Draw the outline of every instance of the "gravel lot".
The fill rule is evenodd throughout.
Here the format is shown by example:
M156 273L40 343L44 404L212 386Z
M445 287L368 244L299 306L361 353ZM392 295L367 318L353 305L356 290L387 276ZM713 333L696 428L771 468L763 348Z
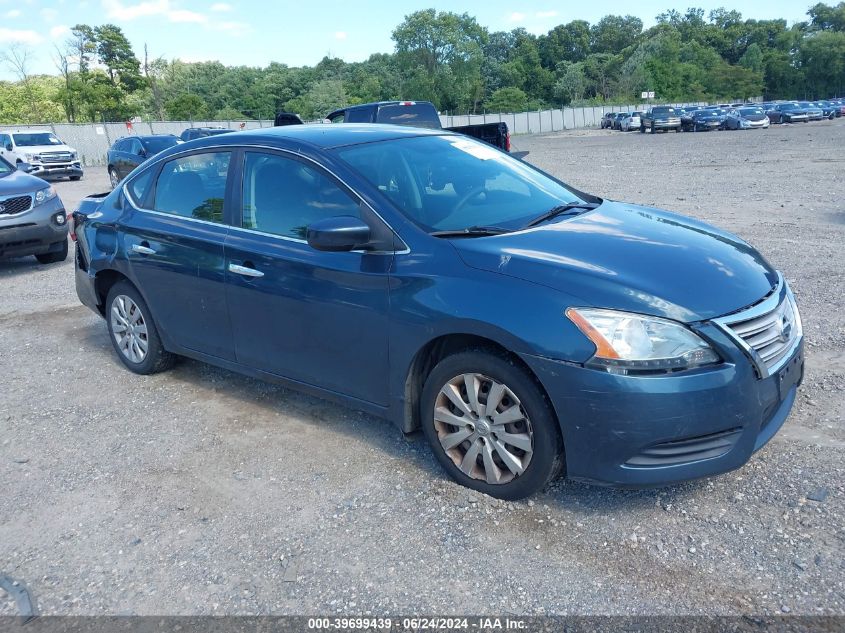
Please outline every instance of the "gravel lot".
M742 470L712 479L658 490L618 491L559 481L528 502L505 503L468 492L445 478L420 435L406 438L386 422L275 386L187 360L161 376L138 377L123 369L110 348L103 321L79 304L72 286L72 262L42 268L31 258L0 262L0 572L27 583L42 614L494 613L503 614L845 614L845 484L842 455L845 447L845 119L743 132L645 135L603 131L581 131L515 139L515 149L530 150L530 160L580 188L604 196L673 209L730 229L757 246L789 279L801 305L807 336L807 376L792 416L780 434ZM56 185L67 206L107 186L105 174L91 167L82 182ZM0 615L17 612L0 590Z

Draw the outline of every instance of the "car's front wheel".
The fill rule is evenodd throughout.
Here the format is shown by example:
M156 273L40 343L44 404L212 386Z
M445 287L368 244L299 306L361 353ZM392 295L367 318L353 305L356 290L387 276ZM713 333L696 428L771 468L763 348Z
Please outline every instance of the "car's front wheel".
M115 169L111 167L108 170L108 172L111 188L114 189L119 185L120 179Z
M164 349L154 321L147 305L137 290L129 282L123 281L115 284L108 293L106 316L111 342L120 359L126 367L135 373L146 375L156 373L170 368L175 360L175 356Z
M468 350L448 357L438 363L426 380L421 401L421 417L424 432L438 460L451 477L465 486L501 499L519 499L535 493L560 473L563 467L562 444L555 414L541 389L530 374L503 355L483 350Z

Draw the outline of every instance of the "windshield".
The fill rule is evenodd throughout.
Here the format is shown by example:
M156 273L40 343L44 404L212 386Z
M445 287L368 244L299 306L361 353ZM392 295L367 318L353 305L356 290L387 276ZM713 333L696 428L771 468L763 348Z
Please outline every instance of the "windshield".
M337 150L340 157L387 197L410 219L427 231L457 231L476 226L494 226L510 229L522 227L531 219L557 206L584 201L565 186L526 164L486 144L465 137L449 135L412 137L345 147Z
M798 109L798 106L795 104L780 104L778 107L779 110L791 110Z
M761 108L744 108L739 110L739 113L744 116L753 115L761 115L765 113Z
M62 141L57 138L54 134L47 132L37 132L35 133L27 133L15 134L13 135L14 141L17 146L29 147L34 146L63 145Z
M675 114L676 112L674 108L668 107L663 107L659 108L653 108L652 112L656 114Z
M179 143L181 140L174 136L175 137L168 137L150 138L142 140L142 143L149 156L156 154Z
M4 159L0 158L0 177L6 176L15 169L7 162Z

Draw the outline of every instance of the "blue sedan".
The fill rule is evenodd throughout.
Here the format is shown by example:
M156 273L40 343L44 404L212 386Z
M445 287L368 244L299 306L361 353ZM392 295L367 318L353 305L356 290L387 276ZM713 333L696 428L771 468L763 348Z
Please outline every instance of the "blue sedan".
M298 126L236 133L194 141L166 150L134 171L113 193L86 198L74 216L77 292L82 302L104 317L117 356L129 370L144 375L168 369L180 355L287 385L390 419L405 433L421 428L443 468L462 485L510 500L530 495L558 475L620 486L651 486L718 474L740 467L775 434L787 418L803 375L802 327L795 301L785 280L757 251L734 235L662 210L601 199L581 192L488 145L453 133L389 125Z

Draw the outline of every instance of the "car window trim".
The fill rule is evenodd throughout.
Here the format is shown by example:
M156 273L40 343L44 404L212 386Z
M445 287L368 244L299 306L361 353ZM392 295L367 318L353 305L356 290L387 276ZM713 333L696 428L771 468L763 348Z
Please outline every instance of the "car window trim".
M123 183L122 188L123 195L134 209L144 212L172 218L181 218L189 221L216 226L233 227L230 221L229 189L232 176L232 165L231 161L235 159L239 148L222 146L222 148L197 148L165 157L151 165L148 169L143 170L129 181ZM223 222L214 222L157 210L143 206L151 203L154 198L159 176L164 165L172 161L192 155L208 153L219 153L220 149L231 154L230 165L227 171L227 179L224 196ZM142 202L136 202L129 190L129 186L149 171L153 171L151 184L146 192Z
M384 217L341 177L328 167L309 157L289 149L263 145L240 145L220 144L188 149L163 157L155 157L152 164L147 168L155 171L153 184L147 193L147 199L154 192L160 170L164 163L192 154L219 151L228 151L234 154L241 153L251 150L259 150L286 154L308 162L325 172L341 184L388 228L397 243L393 251L369 251L360 249L351 252L356 252L375 254L385 253L398 254L409 254L411 250L407 243ZM226 224L230 229L255 233L289 241L308 243L307 240L302 240L240 227L230 221ZM129 194L127 187L131 183L127 182L123 184L124 194L137 210L153 213L164 213L138 206ZM217 226L221 224L187 217L185 219L201 222L205 222ZM133 177L132 182L146 172L145 170ZM163 214L169 217L186 217L173 214ZM238 171L242 177L242 166L238 166ZM231 163L228 178L232 175ZM224 218L228 217L224 207ZM233 208L233 214L238 214Z

